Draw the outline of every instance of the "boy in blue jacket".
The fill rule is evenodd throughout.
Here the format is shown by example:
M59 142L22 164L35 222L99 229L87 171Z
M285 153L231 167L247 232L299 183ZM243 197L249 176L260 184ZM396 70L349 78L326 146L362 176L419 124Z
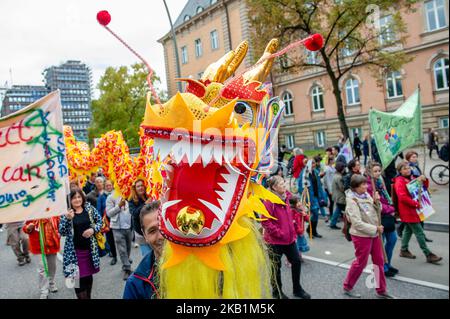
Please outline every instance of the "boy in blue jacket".
M158 277L157 262L161 254L164 242L164 238L159 231L158 222L158 212L161 206L160 201L155 201L143 206L140 213L140 222L143 234L146 241L152 248L152 252L143 257L141 262L135 271L127 280L124 292L123 299L158 299Z

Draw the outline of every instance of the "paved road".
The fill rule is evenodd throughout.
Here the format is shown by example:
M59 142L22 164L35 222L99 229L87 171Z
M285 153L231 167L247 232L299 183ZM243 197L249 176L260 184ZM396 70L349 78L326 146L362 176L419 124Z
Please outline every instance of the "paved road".
M6 240L5 231L0 236L0 299L34 299L39 298L37 268L39 256L32 256L32 263L21 267L17 266L13 252L4 244ZM346 269L317 262L306 260L302 268L302 283L305 289L312 294L313 298L334 299L347 298L341 294L341 286L346 273ZM121 278L121 272L120 263L114 266L109 266L109 256L101 259L101 271L94 276L93 299L121 299L125 282ZM388 280L388 286L391 293L402 298L417 298L444 299L449 298L448 291L439 290L399 281ZM74 290L65 288L62 273L62 265L58 260L56 282L61 291L50 295L50 299L75 299ZM290 276L290 269L283 260L283 269L282 273L285 293L290 295L292 288ZM364 273L356 288L366 299L374 298L374 290L366 288L364 284L367 276ZM432 271L441 266L424 265L423 261L418 260L415 262L427 271ZM133 249L132 256L134 266L141 259L139 249ZM313 250L320 251L318 241L312 243ZM406 275L406 266L401 266L402 275ZM447 271L447 285L448 283L448 265L446 265ZM334 241L330 237L328 242Z

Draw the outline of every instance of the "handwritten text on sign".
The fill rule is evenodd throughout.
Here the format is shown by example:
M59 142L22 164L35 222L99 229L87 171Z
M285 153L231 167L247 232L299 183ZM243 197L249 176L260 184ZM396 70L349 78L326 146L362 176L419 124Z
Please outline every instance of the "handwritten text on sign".
M63 134L62 117L59 92L55 92L36 102L14 116L0 119L0 223L41 218L63 214L66 210L66 184L68 177L68 172L65 154L65 147Z

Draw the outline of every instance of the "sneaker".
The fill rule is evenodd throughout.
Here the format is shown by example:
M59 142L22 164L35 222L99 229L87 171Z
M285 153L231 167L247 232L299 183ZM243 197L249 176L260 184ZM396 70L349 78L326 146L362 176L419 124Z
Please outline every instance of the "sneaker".
M18 265L20 266L24 266L26 263L27 262L23 259L19 259L21 260L18 260Z
M436 264L443 259L441 258L443 257L440 257L432 253L431 253L427 255L427 259L426 257L428 263Z
M129 259L129 263L132 264L133 262L133 260L131 259Z
M336 225L330 225L331 230L332 229L339 230L342 228Z
M399 272L399 270L393 267L389 267L389 270L395 274L398 274Z
M26 256L25 259L26 263L31 263L31 259L30 256Z
M345 295L352 298L361 298L361 295L360 294L355 292L352 290L348 290L344 289L343 291L344 295Z
M40 299L48 299L48 294L46 293L41 293L40 295Z
M323 236L317 233L315 234L313 234L313 238L323 238Z
M113 257L110 263L111 266L112 264L112 266L116 264L117 262L117 258L115 257Z
M124 270L123 273L123 280L125 281L129 278L132 273L132 271L130 270Z
M401 250L399 256L402 257L410 259L416 259L416 256L412 254L409 250Z
M289 297L282 292L280 293L282 294L275 293L271 296L273 296L273 299L289 299Z
M303 299L311 299L311 295L302 289L298 292L294 292L293 295L296 297Z
M397 274L396 273L389 269L390 270L388 270L384 272L386 278L387 277L393 277Z
M49 291L52 293L57 293L58 291L58 289L55 283L50 283L49 286Z
M425 241L428 242L432 242L434 241L430 239L426 237L425 236Z
M133 243L133 247L135 248L139 248L139 244L135 243Z
M378 293L376 294L377 298L382 299L397 299L397 298L391 295L390 295L386 292L382 293Z

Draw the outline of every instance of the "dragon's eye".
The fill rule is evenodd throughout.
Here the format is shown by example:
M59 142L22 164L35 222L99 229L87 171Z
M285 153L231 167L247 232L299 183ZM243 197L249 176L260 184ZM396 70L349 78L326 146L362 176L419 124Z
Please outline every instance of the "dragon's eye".
M239 125L241 126L248 122L252 125L253 117L253 111L251 107L251 106L244 102L238 101L240 102L237 102L234 109L235 117L236 118Z

